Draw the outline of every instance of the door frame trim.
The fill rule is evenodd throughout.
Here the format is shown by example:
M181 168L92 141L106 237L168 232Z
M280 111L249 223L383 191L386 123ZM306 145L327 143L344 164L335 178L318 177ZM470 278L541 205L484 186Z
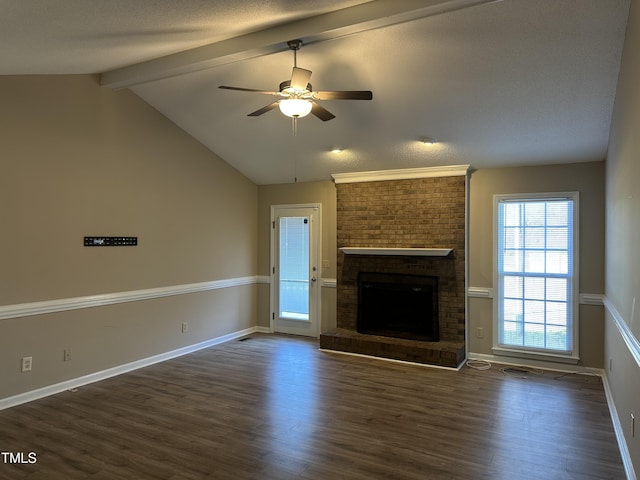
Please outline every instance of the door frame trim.
M315 315L314 333L315 337L319 337L321 330L321 305L322 301L321 294L321 286L320 277L322 261L322 203L301 203L299 204L279 204L270 206L270 270L269 274L270 294L270 328L271 332L275 332L275 316L276 306L275 289L276 233L275 222L277 210L310 208L317 209L317 226L312 224L311 235L317 236L316 266L317 266L315 292L315 304L312 312L309 313Z

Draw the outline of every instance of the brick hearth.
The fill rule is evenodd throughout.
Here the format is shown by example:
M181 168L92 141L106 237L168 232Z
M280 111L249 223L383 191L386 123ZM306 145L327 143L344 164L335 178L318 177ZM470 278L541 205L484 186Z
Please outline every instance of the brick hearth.
M416 363L420 363L455 368L464 361L464 342L451 342L447 341L429 342L365 334L361 334L353 330L337 328L320 336L320 348L330 350L373 356Z
M366 255L345 255L341 250L338 254L337 303L337 329L321 334L320 348L451 367L456 367L464 361L465 345L465 175L337 184L337 247L449 248L453 251L446 257ZM411 340L363 334L356 332L357 308L357 276L360 271L437 276L439 285L439 342Z

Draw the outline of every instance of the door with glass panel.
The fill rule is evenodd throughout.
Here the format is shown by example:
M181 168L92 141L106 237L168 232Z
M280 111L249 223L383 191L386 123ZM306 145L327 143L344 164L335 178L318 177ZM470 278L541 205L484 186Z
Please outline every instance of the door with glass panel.
M316 204L310 205L298 205L272 206L272 240L271 245L272 293L271 300L272 330L277 332L317 337L318 333L318 318L320 286L318 280L320 229L320 206Z

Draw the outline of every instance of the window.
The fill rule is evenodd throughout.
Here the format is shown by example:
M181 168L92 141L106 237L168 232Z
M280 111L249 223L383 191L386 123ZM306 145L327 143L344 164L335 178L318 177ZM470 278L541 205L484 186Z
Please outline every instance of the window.
M504 349L571 357L576 357L577 343L576 297L577 293L577 225L578 193L517 196L511 195L497 195L495 199L497 231L496 275L497 279L497 350Z

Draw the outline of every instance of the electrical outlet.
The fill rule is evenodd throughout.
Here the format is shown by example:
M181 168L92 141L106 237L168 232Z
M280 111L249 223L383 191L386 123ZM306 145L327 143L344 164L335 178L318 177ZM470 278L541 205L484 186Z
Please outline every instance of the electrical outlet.
M188 332L188 322L182 322L182 333L184 333Z
M476 337L479 339L483 339L484 337L484 328L482 327L477 327L476 330Z
M73 360L72 359L72 352L70 348L66 348L68 349L64 349L64 360L65 362Z
M32 370L32 367L33 359L30 355L29 357L23 357L22 359L21 368L21 372L27 372Z

